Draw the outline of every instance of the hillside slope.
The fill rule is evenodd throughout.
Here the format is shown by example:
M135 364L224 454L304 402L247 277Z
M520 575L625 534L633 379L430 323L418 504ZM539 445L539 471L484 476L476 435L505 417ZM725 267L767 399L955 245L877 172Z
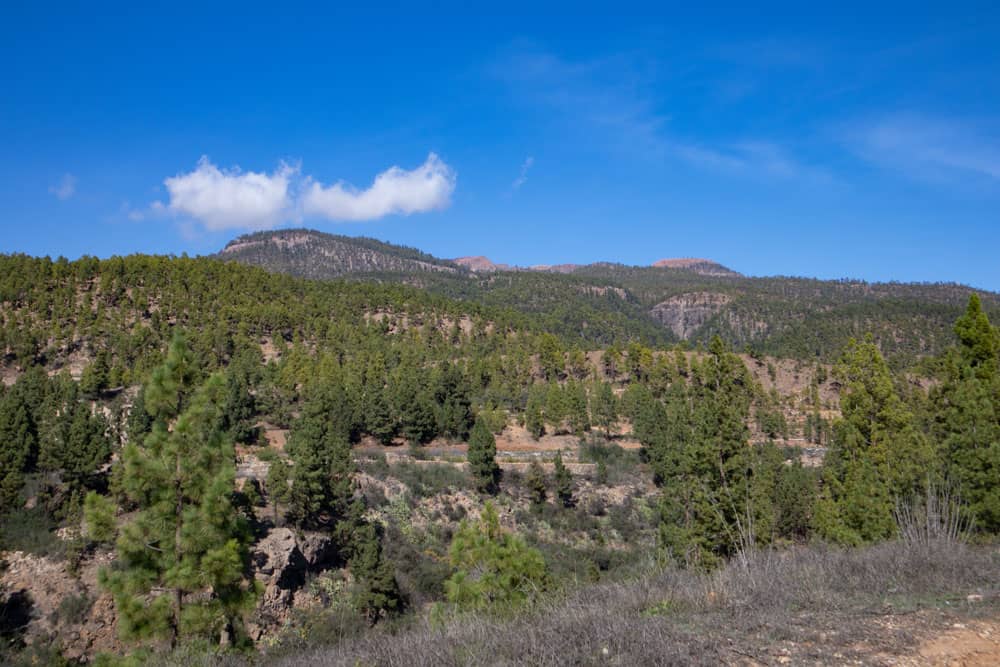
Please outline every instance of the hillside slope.
M451 262L439 259L416 250L361 237L347 237L303 229L293 229L268 232L259 232L238 237L226 245L217 257L263 268L270 271L314 279L328 279L357 273L438 271L449 273L459 272L459 267Z
M950 339L952 326L973 288L952 283L871 283L853 280L821 280L791 277L747 277L708 259L663 259L646 268L603 262L586 265L519 267L497 264L482 256L442 260L416 250L370 240L329 235L305 230L254 233L231 242L218 256L272 271L317 279L348 277L355 280L408 284L450 298L518 310L545 318L548 329L602 345L633 339L659 345L684 340L699 345L718 335L738 349L746 349L781 357L833 360L849 339L873 335L884 353L898 363L910 363L919 356L938 353ZM1000 295L980 291L987 313L1000 315Z

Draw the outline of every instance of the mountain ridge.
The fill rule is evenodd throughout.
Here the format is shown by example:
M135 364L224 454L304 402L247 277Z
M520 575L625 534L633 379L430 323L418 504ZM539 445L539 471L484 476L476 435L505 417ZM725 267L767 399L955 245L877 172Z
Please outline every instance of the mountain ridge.
M952 336L952 323L960 315L970 293L980 293L986 310L1000 315L1000 295L953 283L871 283L859 280L824 280L781 276L747 277L705 258L660 259L651 266L630 266L606 261L582 265L541 265L526 268L494 263L486 256L468 256L446 261L418 250L361 237L348 237L301 229L254 233L232 240L215 258L315 280L337 279L409 285L449 299L516 310L544 320L545 325L604 344L625 338L663 345L683 340L699 346L717 335L734 347L777 356L833 360L850 339L873 335L885 354L905 362L939 351Z

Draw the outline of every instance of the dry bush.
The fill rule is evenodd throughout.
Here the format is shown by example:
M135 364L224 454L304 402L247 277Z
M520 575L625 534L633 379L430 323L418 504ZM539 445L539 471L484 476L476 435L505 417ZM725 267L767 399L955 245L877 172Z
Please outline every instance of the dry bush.
M778 552L765 550L708 575L674 569L654 570L632 581L592 585L542 602L514 619L485 615L460 615L442 619L422 618L403 630L375 631L332 647L319 648L277 661L278 665L470 665L655 664L712 665L735 662L779 644L798 646L800 660L812 661L837 649L846 660L862 644L869 650L897 651L915 640L904 632L884 633L871 617L911 609L941 598L996 585L1000 568L996 553L963 545L925 548L900 540L863 549L847 550L818 546Z

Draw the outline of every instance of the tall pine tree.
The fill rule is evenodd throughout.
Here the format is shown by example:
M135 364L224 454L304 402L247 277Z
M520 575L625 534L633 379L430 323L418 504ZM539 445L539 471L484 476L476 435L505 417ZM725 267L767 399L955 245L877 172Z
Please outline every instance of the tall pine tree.
M113 593L123 639L145 640L165 637L173 648L186 637L204 637L228 644L238 634L242 613L252 606L256 588L247 579L249 530L232 505L235 470L233 445L222 432L220 408L225 394L224 380L217 374L195 389L189 351L181 338L174 339L165 363L155 370L145 390L145 406L154 420L152 431L142 443L128 442L123 452L123 491L138 509L131 521L123 527L116 543L117 559L115 566L101 572L101 583Z
M481 418L477 418L470 435L467 456L471 472L477 487L481 492L493 494L497 492L500 478L500 469L496 462L496 444L495 439L485 420Z
M816 528L828 539L850 544L883 539L894 533L895 525L892 513L897 499L908 497L928 484L937 482L940 468L937 453L930 440L916 429L913 415L899 396L887 364L871 338L861 342L851 341L835 371L845 390L841 400L842 417L834 424L834 440L825 458L821 496L816 508Z

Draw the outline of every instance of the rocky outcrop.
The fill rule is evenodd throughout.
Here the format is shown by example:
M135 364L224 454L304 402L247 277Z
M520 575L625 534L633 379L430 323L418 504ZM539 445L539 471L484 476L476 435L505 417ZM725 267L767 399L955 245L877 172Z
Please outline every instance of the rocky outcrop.
M699 292L678 295L664 301L653 307L650 313L652 317L674 333L678 338L686 340L692 336L698 329L719 312L731 301L731 297L721 293Z
M508 270L512 267L506 264L499 264L495 263L485 256L468 256L452 259L454 263L464 267L469 270L475 272L490 272Z
M97 571L110 563L113 555L101 552L83 562L74 577L69 573L63 561L21 552L10 552L3 555L7 566L0 579L3 595L0 606L21 616L26 623L18 630L27 644L38 642L48 645L53 635L58 639L64 657L71 660L84 659L103 651L116 651L120 646L117 634L116 615L111 597L100 589L97 582Z
M669 258L655 261L652 265L655 268L662 268L681 269L691 271L700 275L726 277L732 277L739 276L740 274L720 264L711 260L700 258Z
M256 580L261 584L262 594L256 611L248 627L249 635L256 641L268 632L284 625L289 619L294 608L308 605L312 598L303 588L309 574L319 572L337 564L337 549L330 536L320 533L305 533L298 535L290 529L282 527L273 529L253 547L251 558Z

